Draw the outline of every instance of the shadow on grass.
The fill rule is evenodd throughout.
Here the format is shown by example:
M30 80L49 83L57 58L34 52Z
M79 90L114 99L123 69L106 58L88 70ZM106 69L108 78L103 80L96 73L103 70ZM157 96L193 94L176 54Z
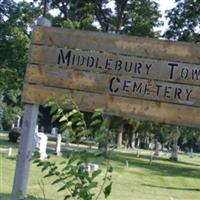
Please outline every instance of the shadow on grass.
M116 169L120 168L121 171L121 166L125 166L126 165L126 161L128 161L129 165L129 167L133 167L144 168L150 171L148 172L159 176L165 176L180 177L200 179L200 168L198 164L189 163L185 162L177 162L171 161L167 158L159 157L154 157L153 160L152 164L150 166L150 156L146 155L140 155L139 159L134 153L132 153L112 152L110 157L109 158L110 161L113 162L120 164L120 166L116 166ZM103 158L94 156L95 152L75 152L78 156L87 155L91 162L92 161L98 164L102 165L106 165L106 160ZM70 151L66 152L66 150L63 154L63 158L64 156L66 158ZM136 173L140 173L141 172L136 172ZM142 174L142 169L141 171Z
M32 195L28 195L24 200L51 200L46 198L44 199L45 198L36 197ZM11 194L4 193L0 193L0 200L10 200L10 196Z
M142 155L141 154L139 159L135 153L117 152L113 152L110 157L109 159L114 162L122 164L125 166L126 161L128 161L130 167L133 166L141 168L149 169L153 174L161 176L187 177L191 177L193 178L200 179L200 166L199 164L182 161L176 162L171 161L167 158L161 157L153 157L153 161L151 165L149 164L150 160L150 154L148 155ZM106 162L105 159L99 157L95 157L94 154L98 151L94 150L89 153L84 152L83 154L87 154L90 159L91 159L98 164L103 164L103 166ZM1 147L6 148L10 146L16 147L19 145L11 143L6 139L3 140L0 140L0 143ZM63 153L63 157L67 158L66 157L66 153L67 154L71 151L79 149L76 153L80 155L79 151L84 150L88 151L88 149L77 147L71 147L70 146L71 150L65 150ZM51 145L47 150L48 154L54 154L54 145ZM10 160L15 160L15 158L11 156Z
M185 165L193 166L200 167L200 164L193 163L181 161L178 161L178 163Z
M139 159L134 153L125 153L113 152L109 160L119 163L125 166L126 161L128 161L130 167L135 166L141 168L149 169L153 173L160 176L172 176L176 177L180 176L185 177L200 178L200 167L198 170L198 164L189 163L185 162L177 162L171 161L167 158L158 157L154 157L152 165L149 164L150 156L146 155L140 155ZM105 165L106 161L102 157L98 157L100 158L94 156L94 153L88 152L87 153L83 152L76 152L79 156L83 153L89 155L87 156L91 158L98 164ZM66 150L63 156L65 157L70 152L69 150L67 154Z
M181 187L177 187L163 186L148 184L142 184L142 186L153 187L154 188L158 188L172 190L176 190L191 191L195 191L200 192L200 188L191 188Z
M0 137L0 146L3 150L5 148L6 149L10 147L14 148L18 148L19 143L18 145L18 143L13 143L8 140L8 137L4 136L2 137Z
M150 156L142 155L138 158L135 154L127 153L121 153L117 152L119 153L113 153L113 154L110 159L116 162L123 163L123 164L127 161L129 162L129 166L135 166L141 168L149 169L153 173L156 175L163 176L169 176L180 177L178 176L186 177L190 177L199 179L200 177L200 166L198 169L198 165L192 164L185 162L178 162L170 161L170 160L166 158L154 157L153 160L152 164L150 166Z
M176 164L180 164L187 165L191 167L192 166L196 167L200 167L200 164L193 163L189 162L179 161L178 162L170 160L171 159L157 156L153 156L153 161L162 161ZM138 159L141 158L144 160L149 161L150 159L150 155L139 155L139 158L136 157L138 156L134 153L130 153L119 152L115 153L118 154L123 157L134 158Z

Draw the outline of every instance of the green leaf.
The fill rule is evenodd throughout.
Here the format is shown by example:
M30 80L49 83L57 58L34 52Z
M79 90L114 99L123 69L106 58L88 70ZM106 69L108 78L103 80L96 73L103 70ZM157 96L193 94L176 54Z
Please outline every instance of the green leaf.
M46 178L50 177L54 175L51 171L50 173L47 174L43 177Z
M68 116L65 115L63 116L59 119L59 122L67 121L68 120Z
M97 118L102 117L103 111L102 109L96 109L91 118L92 119L93 119Z
M110 164L107 168L108 172L112 173L113 169L113 168Z
M93 179L98 176L101 172L101 170L97 170L97 171L92 172L92 179Z
M71 119L72 123L74 124L83 120L78 116L79 117L73 117L75 118Z
M36 159L32 162L35 163L39 163L40 161L40 159Z
M66 125L67 127L71 127L72 126L72 122L70 121L68 121Z
M41 170L41 171L45 171L49 166L50 165L44 165Z
M57 112L58 107L56 105L52 105L50 111L50 115L52 115L56 110Z
M78 113L78 110L74 109L73 110L69 112L68 116L70 117L73 116L73 115Z
M71 196L72 195L66 195L64 199L65 200L69 199Z
M107 186L105 187L104 192L105 199L110 195L112 188L112 182Z
M68 161L68 165L69 165L75 161L76 159L74 155L71 155Z
M51 183L53 185L62 181L64 179L60 178L58 179L57 179Z
M57 192L59 192L65 190L68 186L66 183L65 185L58 189Z
M88 189L94 188L97 187L98 183L96 182L91 182L88 187Z
M90 127L98 125L102 123L102 120L97 119L93 121L92 121L90 125Z
M64 123L60 128L60 132L63 133L68 129L70 128L67 126L67 123Z
M59 114L56 114L52 116L52 120L51 121L52 123L56 121L60 116Z

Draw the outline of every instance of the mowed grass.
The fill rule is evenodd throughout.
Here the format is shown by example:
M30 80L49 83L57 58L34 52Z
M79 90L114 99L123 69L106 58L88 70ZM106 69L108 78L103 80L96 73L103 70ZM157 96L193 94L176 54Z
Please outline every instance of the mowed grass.
M171 197L174 200L200 200L200 156L196 155L192 158L190 158L186 155L183 154L179 155L179 163L169 161L169 154L163 152L160 157L153 158L153 162L150 166L149 162L151 153L150 151L140 150L140 155L138 158L136 151L138 150L125 150L117 151L111 153L110 162L114 169L112 176L113 176L113 186L111 195L108 198L108 200L169 200ZM13 180L16 161L17 146L8 142L6 137L1 134L0 143L0 200L8 200L12 189ZM28 195L33 196L40 200L44 199L44 193L46 200L62 200L65 192L59 193L55 191L59 188L55 185L51 185L52 179L47 179L43 178L44 173L34 164L31 165L28 188ZM65 152L62 157L57 157L53 155L52 148L55 143L49 143L48 153L50 154L52 159L59 163L62 159L67 159ZM101 169L105 171L105 160L102 158L95 158L92 153L88 153L92 161L98 163ZM12 157L8 157L8 149L10 146L14 149ZM99 179L100 181L103 176L103 172Z

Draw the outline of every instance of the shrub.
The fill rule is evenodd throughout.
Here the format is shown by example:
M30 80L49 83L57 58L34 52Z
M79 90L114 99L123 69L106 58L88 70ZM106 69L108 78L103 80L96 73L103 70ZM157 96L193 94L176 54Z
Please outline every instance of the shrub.
M18 128L14 128L10 130L8 137L9 137L9 141L14 143L18 143L17 142L20 136L20 130Z

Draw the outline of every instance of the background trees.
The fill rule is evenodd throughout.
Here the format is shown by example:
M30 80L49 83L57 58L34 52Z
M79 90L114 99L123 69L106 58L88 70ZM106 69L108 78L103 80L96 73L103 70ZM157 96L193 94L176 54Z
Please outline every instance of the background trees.
M29 46L30 36L30 32L29 28L36 18L41 11L41 9L29 3L24 2L16 3L12 0L1 0L0 3L0 60L0 96L2 97L2 101L1 106L3 110L2 122L5 129L10 128L11 124L14 120L16 116L21 114L22 110L20 104L20 98L23 82L24 75L27 59L27 53Z
M200 40L200 33L199 35L200 27L200 18L199 14L200 8L200 2L197 0L176 0L176 7L175 7L167 12L167 17L169 20L169 27L167 31L165 32L165 36L166 38L175 40L193 42L199 42Z
M53 26L95 31L101 31L116 34L124 34L148 37L161 37L158 32L154 32L154 28L161 25L161 16L158 3L154 0L64 0L52 0L48 2L47 16L52 22ZM43 14L43 10L44 0L33 0L30 2L21 2L17 3L12 0L0 0L0 94L0 127L1 129L1 121L5 129L10 128L12 122L16 116L22 113L20 98L27 59L27 54L29 46L31 31L36 19ZM148 147L150 141L160 142L162 146L168 144L169 147L173 140L173 134L174 126L139 121L135 119L126 119L118 118L116 121L113 117L114 124L112 125L117 132L118 146L126 142L128 147L134 147L136 144L141 147ZM169 28L165 32L164 37L170 39L191 42L197 42L200 40L199 29L200 20L199 15L200 5L198 0L176 0L176 7L168 11L166 16L169 20ZM198 129L182 128L178 128L180 133L179 145L183 148L187 145L193 146L198 143L199 134ZM47 116L43 108L41 110L41 123L46 123L42 116Z

